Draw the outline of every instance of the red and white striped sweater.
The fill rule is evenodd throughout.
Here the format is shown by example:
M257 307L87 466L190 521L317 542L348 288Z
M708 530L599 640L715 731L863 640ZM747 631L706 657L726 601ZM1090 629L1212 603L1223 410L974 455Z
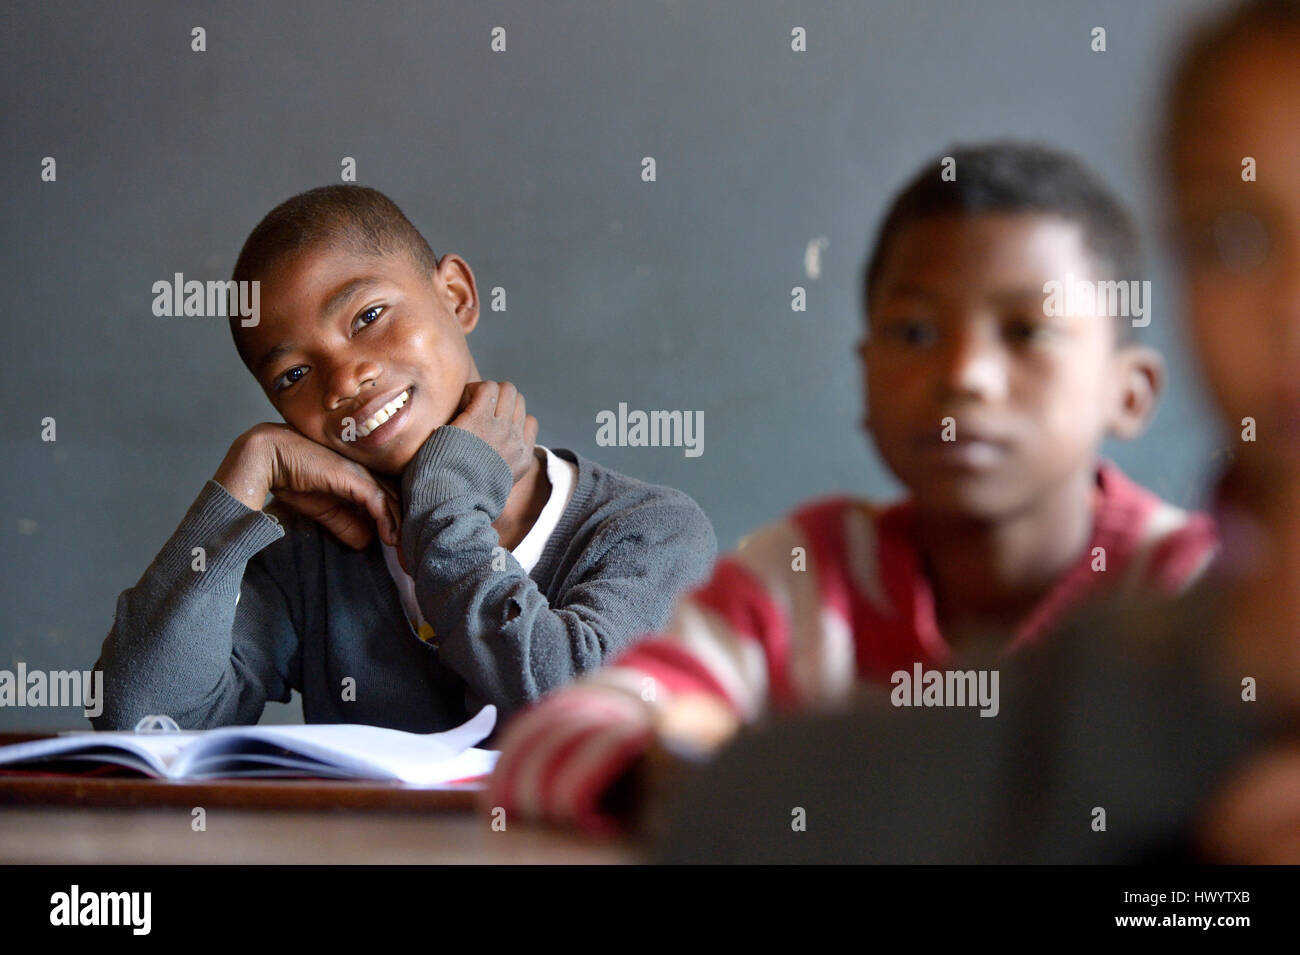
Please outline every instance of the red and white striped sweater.
M651 747L658 712L685 695L702 694L726 704L740 721L750 722L766 711L804 708L841 702L859 681L888 683L891 674L919 664L944 667L951 651L937 627L933 597L915 542L913 506L906 501L881 509L851 498L839 497L814 502L746 538L736 552L720 560L709 582L680 601L666 634L639 642L609 665L534 705L511 722L502 741L502 756L485 794L485 805L516 815L599 831L617 829L620 823L601 812L601 800L612 784ZM1125 477L1114 464L1099 465L1092 542L1016 630L1008 651L1033 643L1068 611L1097 592L1133 588L1173 594L1189 585L1209 563L1216 547L1213 524L1206 514L1190 514L1163 501ZM1095 555L1104 548L1104 573Z

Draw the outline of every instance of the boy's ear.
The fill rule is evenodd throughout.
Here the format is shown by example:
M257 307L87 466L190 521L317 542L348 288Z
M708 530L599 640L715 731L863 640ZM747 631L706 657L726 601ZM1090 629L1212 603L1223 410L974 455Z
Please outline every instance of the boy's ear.
M479 299L474 276L468 264L460 257L453 253L447 253L441 259L435 274L439 288L455 318L465 334L469 334L476 325L479 318Z
M1115 358L1119 390L1110 425L1110 432L1120 439L1132 439L1141 435L1153 415L1166 378L1166 366L1160 353L1152 348L1140 345L1122 346Z

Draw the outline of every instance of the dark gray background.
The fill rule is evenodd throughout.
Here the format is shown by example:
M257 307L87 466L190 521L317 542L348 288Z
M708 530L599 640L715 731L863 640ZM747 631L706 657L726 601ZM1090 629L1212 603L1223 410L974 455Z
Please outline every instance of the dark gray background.
M0 668L88 669L111 623L117 593L134 583L241 430L275 415L236 357L223 319L154 318L151 284L170 277L226 278L246 233L272 205L300 190L339 180L341 157L356 157L359 180L393 196L438 252L459 251L475 269L481 289L507 288L508 312L486 312L470 343L484 377L513 379L542 423L540 441L693 494L713 520L722 546L821 492L897 493L858 430L862 393L852 347L860 332L856 285L867 241L890 194L924 160L954 141L1009 135L1039 138L1081 152L1151 224L1150 123L1164 66L1197 0L791 3L638 3L448 3L8 4L0 37L4 148L3 501L0 535ZM1108 451L1134 476L1179 504L1196 503L1217 441L1176 329L1177 304L1157 262L1152 340L1166 349L1174 379L1149 437ZM594 415L625 400L631 408L704 410L704 456L669 448L597 448ZM3 708L0 729L88 726L75 710ZM805 244L819 235L829 240L817 281L803 275ZM808 288L808 312L791 313L790 288ZM791 27L807 28L809 52L790 52ZM1108 52L1090 51L1090 28L1107 27ZM490 29L507 28L507 53L489 51ZM301 719L297 704L268 709L271 721ZM190 52L190 29L207 28L207 53ZM41 157L57 158L58 182L40 181ZM655 156L659 181L641 182L640 159ZM40 420L57 418L57 443L40 441Z

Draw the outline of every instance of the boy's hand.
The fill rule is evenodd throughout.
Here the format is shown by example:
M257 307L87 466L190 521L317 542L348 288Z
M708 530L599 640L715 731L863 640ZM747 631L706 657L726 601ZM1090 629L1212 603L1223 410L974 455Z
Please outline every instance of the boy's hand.
M306 516L316 520L347 545L359 550L369 545L376 527L384 541L397 547L401 513L400 504L390 488L379 482L366 468L306 438L286 424L261 423L237 438L213 479L248 507L261 510L269 493Z
M645 839L651 840L666 827L667 820L663 814L671 794L681 786L686 778L739 732L742 723L731 708L712 695L692 693L678 696L655 712L655 739L623 785L624 810L633 816L633 825Z
M538 420L526 414L524 398L510 382L479 381L467 383L458 408L458 414L448 423L473 433L493 447L511 468L513 482L517 483L528 471L531 465L538 428Z

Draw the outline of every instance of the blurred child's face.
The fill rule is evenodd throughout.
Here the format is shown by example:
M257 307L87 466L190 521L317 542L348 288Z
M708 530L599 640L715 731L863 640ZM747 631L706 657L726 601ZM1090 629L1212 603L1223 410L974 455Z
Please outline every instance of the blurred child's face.
M867 381L868 425L883 459L923 509L986 520L1009 517L1083 473L1091 475L1100 442L1109 430L1126 437L1139 433L1153 405L1162 372L1158 357L1145 347L1115 347L1115 318L1078 309L1050 317L1045 306L1047 281L1098 280L1095 260L1086 246L1080 224L1036 213L933 217L906 226L893 238L872 292L868 337L861 347ZM952 418L951 441L945 440L945 418Z
M1186 304L1202 364L1231 434L1238 437L1245 417L1255 419L1256 442L1235 442L1245 469L1273 480L1300 470L1300 41L1293 35L1255 39L1226 54L1195 103L1192 118L1176 137L1173 161L1174 226L1186 287ZM1243 181L1243 159L1255 159L1256 182Z
M433 274L423 274L405 254L374 256L357 254L340 245L316 245L279 260L261 278L261 321L257 326L239 329L241 346L260 385L284 420L305 436L381 474L398 475L433 431L448 422L456 411L466 383L478 377L465 337L478 321L478 301L473 276L463 259L447 254ZM395 399L402 406L380 424L381 408L393 408ZM355 433L348 441L348 418Z

